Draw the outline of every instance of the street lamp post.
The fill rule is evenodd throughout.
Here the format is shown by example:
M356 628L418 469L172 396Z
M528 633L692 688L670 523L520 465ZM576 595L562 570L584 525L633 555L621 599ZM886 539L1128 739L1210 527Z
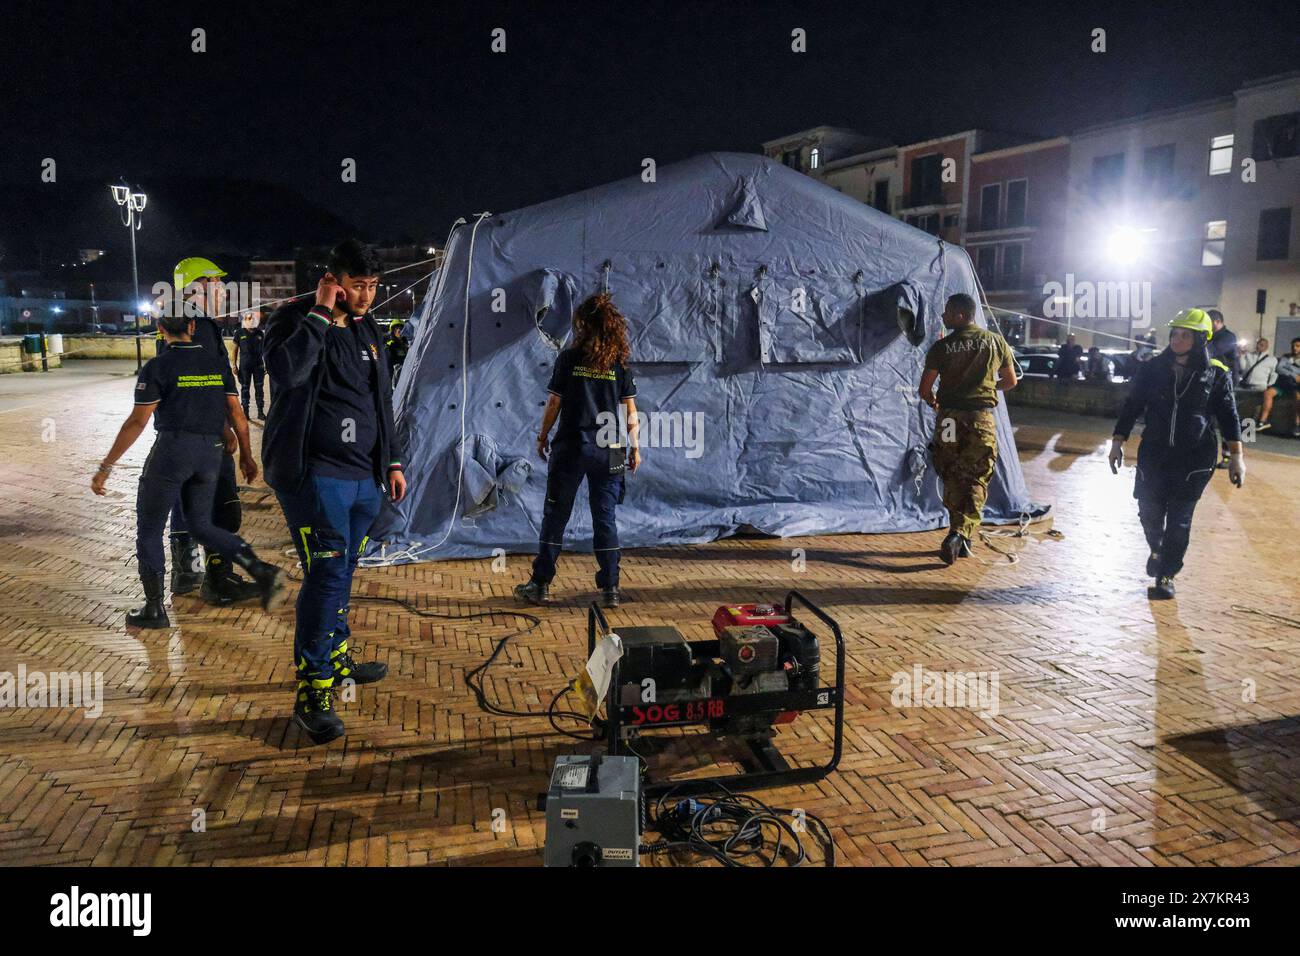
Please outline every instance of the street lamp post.
M110 187L114 199L119 207L124 207L126 215L123 222L130 232L134 296L133 305L135 314L137 366L138 372L142 365L142 351L140 331L138 268L135 234L142 226L141 215L146 206L147 196L142 192L133 192L131 187L124 182Z

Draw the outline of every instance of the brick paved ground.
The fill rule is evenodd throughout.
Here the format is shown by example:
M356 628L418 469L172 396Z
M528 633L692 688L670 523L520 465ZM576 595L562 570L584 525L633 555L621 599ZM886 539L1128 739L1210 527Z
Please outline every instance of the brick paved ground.
M1295 566L1299 461L1252 449L1247 488L1237 492L1220 473L1202 501L1192 552L1176 604L1148 605L1141 576L1144 549L1131 496L1132 470L1114 479L1102 457L1108 422L1073 419L1070 431L1021 424L1020 455L1034 494L1054 503L1060 539L994 540L1017 564L985 547L954 570L936 563L939 533L730 541L628 554L624 574L632 601L614 614L616 623L674 623L691 637L704 637L714 608L724 601L778 597L795 585L838 616L848 637L846 742L840 771L819 785L765 793L771 802L808 808L832 826L842 862L867 865L1090 864L1165 865L1300 862L1300 696L1294 679L1300 626L1256 611L1299 618ZM129 402L130 380L81 373L76 378L5 387L0 417L0 671L102 671L106 701L98 720L73 709L0 709L0 864L537 864L544 821L532 805L554 756L573 749L541 720L502 720L480 712L461 680L511 623L465 625L415 616L391 603L359 601L354 629L363 656L387 660L392 676L342 708L350 735L325 748L303 747L289 723L291 610L271 619L250 608L212 609L186 596L175 601L173 630L126 634L121 617L138 596L132 557L134 483L148 445L143 440L112 478L110 499L94 499L86 483ZM539 709L581 662L589 557L561 562L562 603L502 661L490 691L510 706ZM445 614L513 606L508 589L525 574L527 559L514 557L506 574L493 574L488 560L363 571L360 595L404 598ZM900 709L891 705L891 675L920 665L931 670L997 671L1001 692L996 716L955 708ZM276 509L261 483L244 495L247 534L265 552L289 546ZM805 761L825 754L826 721L804 718L781 734L783 750ZM680 747L673 766L698 764L701 749ZM807 551L806 571L791 569L795 547ZM505 832L492 829L493 808L505 809ZM196 810L206 814L206 832L192 832Z

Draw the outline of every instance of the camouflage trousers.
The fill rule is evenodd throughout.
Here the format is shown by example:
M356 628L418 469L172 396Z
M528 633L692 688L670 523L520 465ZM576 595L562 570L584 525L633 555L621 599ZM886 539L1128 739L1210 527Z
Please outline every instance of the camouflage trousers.
M981 523L988 485L993 472L997 454L996 426L993 410L987 409L965 411L942 409L937 413L935 434L931 444L932 460L943 489L943 502L949 513L951 529L971 539Z

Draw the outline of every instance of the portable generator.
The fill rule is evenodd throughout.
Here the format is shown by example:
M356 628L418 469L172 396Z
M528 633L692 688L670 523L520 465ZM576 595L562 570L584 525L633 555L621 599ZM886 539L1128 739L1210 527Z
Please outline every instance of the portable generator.
M740 760L744 773L676 781L646 781L645 793L652 796L671 788L676 795L700 792L722 785L734 790L818 781L836 768L842 752L844 643L838 623L799 592L790 591L783 605L743 604L720 606L713 618L714 640L689 641L673 626L618 627L623 654L614 665L606 694L605 736L611 756L635 752L630 742L655 731L694 725L705 726L711 735L742 744ZM792 768L773 744L777 726L794 721L802 711L834 708L833 752L826 765ZM819 640L793 613L797 602L829 628L835 643L835 683L822 684L822 649ZM588 614L588 654L593 652L598 639L611 633L602 611L593 602Z

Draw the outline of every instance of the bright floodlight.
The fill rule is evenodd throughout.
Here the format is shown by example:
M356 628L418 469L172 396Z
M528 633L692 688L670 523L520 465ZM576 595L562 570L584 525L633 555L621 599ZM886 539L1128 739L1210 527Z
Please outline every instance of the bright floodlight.
M141 314L147 314L151 312L152 308L151 303L142 300L139 304L139 309Z
M1106 250L1109 258L1117 264L1122 265L1130 265L1141 259L1145 248L1145 238L1141 232L1132 226L1120 226L1113 231L1108 240Z
M147 199L146 193L135 193L131 195L134 210L138 212L144 211Z
M119 206L126 205L130 196L130 191L128 186L124 185L114 185L110 187L114 199Z

